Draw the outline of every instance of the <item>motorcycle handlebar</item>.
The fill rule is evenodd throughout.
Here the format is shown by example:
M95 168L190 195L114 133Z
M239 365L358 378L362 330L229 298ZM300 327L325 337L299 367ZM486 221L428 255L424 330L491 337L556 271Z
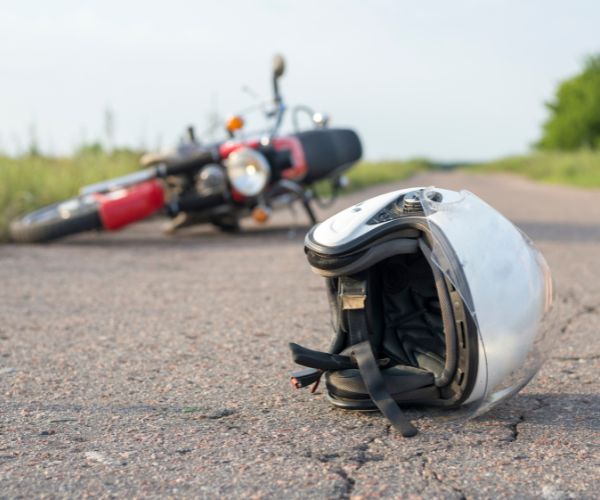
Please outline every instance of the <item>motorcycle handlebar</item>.
M180 159L172 161L168 161L156 167L156 172L158 177L164 177L183 174L197 170L208 164L219 162L221 158L219 152L216 150L209 150L184 159Z

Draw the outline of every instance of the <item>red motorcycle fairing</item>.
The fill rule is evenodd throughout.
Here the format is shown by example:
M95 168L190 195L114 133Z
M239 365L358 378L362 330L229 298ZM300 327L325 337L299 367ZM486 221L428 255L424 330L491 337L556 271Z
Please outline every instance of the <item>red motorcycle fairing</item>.
M291 136L281 137L273 138L271 142L272 146L278 151L289 150L292 158L292 166L284 170L281 174L283 178L295 181L299 181L306 175L308 168L303 148L299 140L295 137ZM224 143L219 146L219 151L221 158L225 159L234 151L242 147L249 147L255 149L259 148L260 142L257 138L250 140L238 142L234 141L229 141Z
M110 230L115 230L131 223L145 218L159 210L165 205L165 196L164 189L160 182L153 179L134 186L113 191L106 193L97 193L92 196L98 201L100 218L105 229Z

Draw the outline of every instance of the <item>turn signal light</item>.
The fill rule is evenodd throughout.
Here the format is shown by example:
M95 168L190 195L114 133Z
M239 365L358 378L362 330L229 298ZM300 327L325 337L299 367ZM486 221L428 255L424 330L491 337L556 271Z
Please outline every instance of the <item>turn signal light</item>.
M254 208L252 212L252 216L255 221L259 223L264 223L270 218L271 212L269 208L260 206L258 206Z
M242 117L238 115L234 115L230 117L229 117L226 123L226 128L229 132L233 132L239 130L243 128L245 123Z

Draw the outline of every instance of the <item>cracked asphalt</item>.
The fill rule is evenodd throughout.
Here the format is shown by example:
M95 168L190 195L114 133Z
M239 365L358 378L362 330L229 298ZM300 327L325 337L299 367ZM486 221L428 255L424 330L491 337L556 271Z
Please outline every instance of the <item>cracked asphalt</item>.
M322 279L310 272L301 245L306 227L289 232L290 215L282 212L264 229L250 224L241 236L223 235L209 228L193 228L170 238L161 233L158 219L117 233L80 235L48 246L0 246L0 498L106 497L362 498L380 496L411 498L595 498L600 490L600 382L600 192L542 185L507 176L473 176L458 172L421 175L395 186L381 186L341 199L329 213L376 194L413 184L469 189L497 207L530 235L548 258L560 297L568 311L567 319L556 325L561 339L537 377L516 397L489 413L462 426L447 419L412 410L421 433L411 440L398 437L378 413L351 413L332 408L321 393L291 390L287 374L294 368L287 350L288 340L323 349L329 340L328 311Z

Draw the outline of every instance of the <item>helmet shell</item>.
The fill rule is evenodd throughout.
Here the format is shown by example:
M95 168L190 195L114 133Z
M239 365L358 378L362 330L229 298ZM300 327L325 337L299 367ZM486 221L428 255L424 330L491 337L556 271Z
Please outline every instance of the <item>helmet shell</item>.
M496 210L468 190L459 192L435 188L410 188L380 195L345 209L317 226L306 237L306 247L325 255L348 254L384 237L389 238L400 223L406 222L429 232L434 263L458 291L475 322L478 345L478 363L475 384L465 403L470 406L473 414L480 414L520 389L534 376L543 360L552 336L556 331L549 314L552 301L552 282L548 266L542 255L522 232ZM418 215L397 209L410 192L412 197L417 192L421 210Z

